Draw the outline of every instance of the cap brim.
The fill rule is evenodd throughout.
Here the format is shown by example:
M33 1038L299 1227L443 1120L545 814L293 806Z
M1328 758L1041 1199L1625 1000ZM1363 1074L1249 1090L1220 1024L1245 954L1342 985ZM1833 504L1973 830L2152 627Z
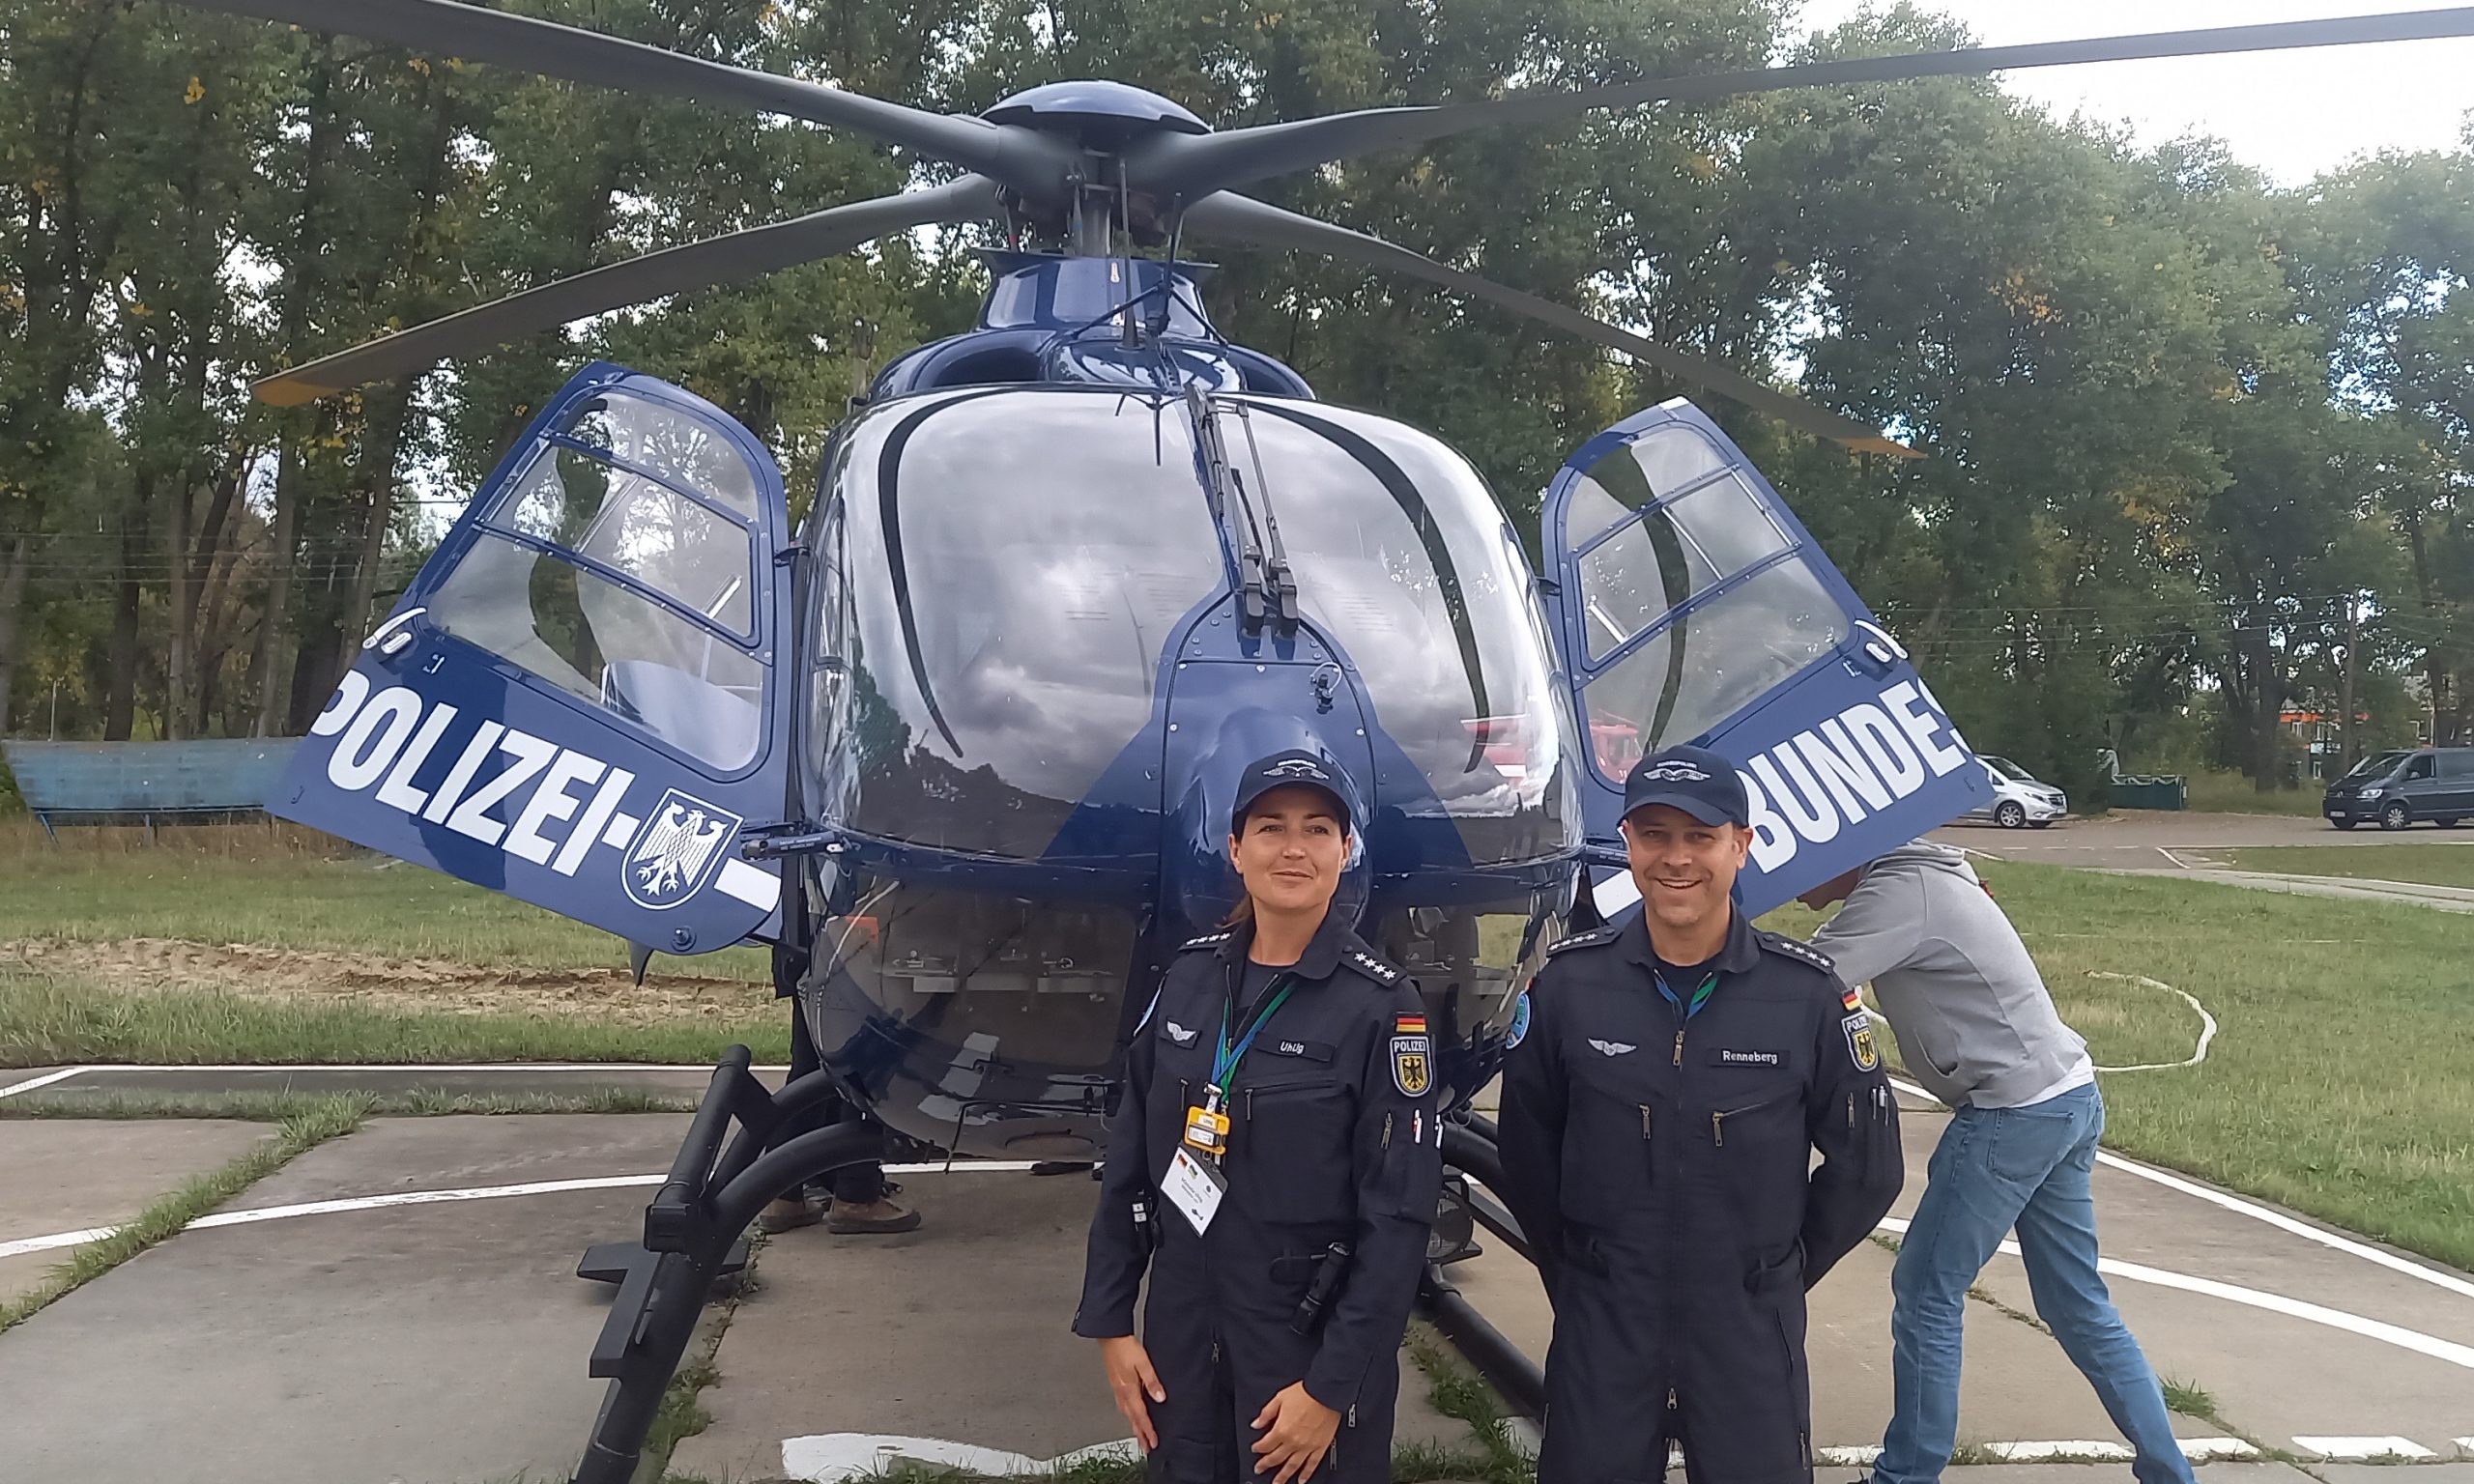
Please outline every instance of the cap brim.
M1344 830L1352 828L1351 813L1347 802L1337 790L1326 785L1308 781L1282 781L1243 796L1232 810L1231 820L1232 834L1242 825L1252 806L1267 794L1290 787L1309 789L1323 794L1332 804L1334 816L1340 822Z
M1661 791L1642 795L1636 799L1627 798L1624 813L1627 819L1644 808L1661 804L1677 809L1702 823L1712 826L1725 824L1745 825L1746 821L1735 819L1723 810L1695 795Z

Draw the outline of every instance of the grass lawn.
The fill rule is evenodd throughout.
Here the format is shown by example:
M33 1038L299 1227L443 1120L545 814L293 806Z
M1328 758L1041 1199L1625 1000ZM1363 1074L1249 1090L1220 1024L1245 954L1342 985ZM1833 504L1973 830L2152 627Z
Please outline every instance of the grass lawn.
M2474 1077L2468 1077L2466 1018L2474 1000L2474 933L2463 916L2409 906L2282 896L2204 883L2110 876L2022 865L1994 865L1985 875L2036 956L2065 1017L2086 1037L2101 1066L2176 1062L2191 1055L2200 1028L2181 999L2126 979L2090 979L2090 973L2143 976L2194 993L2222 1025L2207 1061L2193 1069L2106 1074L2107 1144L2474 1270ZM1770 919L1785 931L1809 931L1818 918L1793 907Z
M2258 792L2249 779L2237 773L2195 773L2185 775L2188 786L2186 808L2192 812L2229 813L2319 816L2325 785L2314 780L2301 787Z
M2224 859L2232 870L2419 883L2474 889L2474 835L2467 836L2465 843L2387 843L2353 846L2269 846L2209 851L2212 857Z

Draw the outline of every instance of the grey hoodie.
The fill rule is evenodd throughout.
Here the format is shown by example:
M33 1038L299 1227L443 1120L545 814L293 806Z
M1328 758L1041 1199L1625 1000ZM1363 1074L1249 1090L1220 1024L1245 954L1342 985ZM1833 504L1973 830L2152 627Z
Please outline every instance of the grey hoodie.
M1848 985L1870 982L1911 1073L1944 1103L1995 1108L2022 1105L2093 1077L2084 1040L2062 1022L2023 942L1959 849L1917 842L1870 862L1838 914L1816 934L1812 945L1830 957Z

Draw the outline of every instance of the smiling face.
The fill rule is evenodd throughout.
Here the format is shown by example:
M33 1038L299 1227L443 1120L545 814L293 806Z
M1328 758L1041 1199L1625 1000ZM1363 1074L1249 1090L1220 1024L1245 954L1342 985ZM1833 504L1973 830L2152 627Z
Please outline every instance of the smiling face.
M1747 857L1752 832L1733 824L1708 825L1671 805L1650 804L1635 811L1622 821L1630 871L1653 922L1688 934L1713 922L1728 922L1731 889Z
M1347 853L1348 836L1331 798L1318 788L1289 785L1267 792L1255 801L1229 842L1230 857L1258 913L1288 914L1324 910L1335 896Z

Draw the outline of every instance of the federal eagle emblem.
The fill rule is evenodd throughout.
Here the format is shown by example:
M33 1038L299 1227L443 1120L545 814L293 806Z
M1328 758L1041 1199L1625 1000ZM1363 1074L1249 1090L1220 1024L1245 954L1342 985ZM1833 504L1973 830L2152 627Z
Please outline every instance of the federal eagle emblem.
M627 896L640 906L658 911L679 905L704 888L717 870L725 847L743 822L739 816L672 788L652 812L628 852L622 870L622 883Z
M1394 1035L1391 1041L1393 1073L1396 1089L1405 1097L1416 1098L1425 1093L1431 1084L1430 1041L1426 1034Z
M1853 1062L1859 1070L1869 1072L1880 1065L1879 1053L1871 1019L1866 1013L1859 1011L1843 1018L1842 1027Z

